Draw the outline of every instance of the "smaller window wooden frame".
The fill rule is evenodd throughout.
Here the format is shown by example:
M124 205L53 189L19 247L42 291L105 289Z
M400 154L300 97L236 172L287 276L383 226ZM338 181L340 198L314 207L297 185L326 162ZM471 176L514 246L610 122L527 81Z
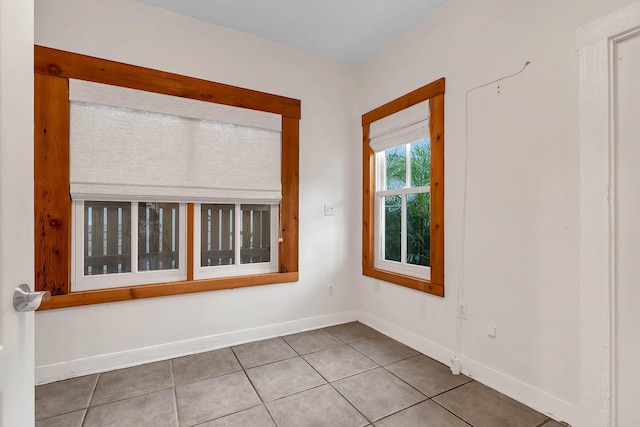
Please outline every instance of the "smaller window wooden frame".
M35 83L34 155L35 267L35 288L39 291L51 291L51 301L41 303L40 310L224 289L298 281L299 124L301 108L299 100L179 75L39 46L34 47ZM72 203L69 191L69 78L83 80L279 114L282 118L282 167L281 240L278 244L278 272L235 277L195 280L193 276L194 262L194 205L187 204L187 279L182 281L77 292L70 292L72 249Z
M444 296L444 106L445 78L435 81L385 104L367 113L362 116L363 138L363 207L362 240L362 263L363 275L439 296ZM371 123L429 99L430 113L431 160L431 225L430 229L431 247L431 278L427 279L393 272L374 267L376 230L375 223L375 154L370 147L369 130Z

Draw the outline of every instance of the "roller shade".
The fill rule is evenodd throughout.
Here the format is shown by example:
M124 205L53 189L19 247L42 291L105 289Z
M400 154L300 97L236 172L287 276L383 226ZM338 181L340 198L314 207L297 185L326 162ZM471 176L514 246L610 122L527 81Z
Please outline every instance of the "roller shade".
M281 115L262 112L189 99L71 79L70 85L70 190L72 198L82 200L137 200L232 203L237 202L278 203L281 197Z
M370 146L374 152L380 152L401 145L429 137L430 136L429 125L430 109L428 100L404 109L394 114L385 117L370 124L369 132Z

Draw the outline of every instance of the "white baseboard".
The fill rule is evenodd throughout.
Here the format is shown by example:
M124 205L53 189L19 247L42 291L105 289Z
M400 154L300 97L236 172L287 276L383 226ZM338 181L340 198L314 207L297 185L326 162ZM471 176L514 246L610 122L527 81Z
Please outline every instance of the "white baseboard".
M357 320L358 312L348 311L318 316L215 335L154 346L78 359L54 364L39 366L35 368L35 379L37 385L112 370L209 351L250 342L348 322Z
M400 327L394 324L382 319L364 312L358 312L357 315L359 321L404 344L450 367L451 358L455 352L423 337Z
M572 425L577 425L578 415L578 407L539 389L478 362L461 354L461 361L462 373L479 382L558 421L565 421ZM358 312L357 316L360 321L394 339L446 365L451 367L451 358L454 354L454 350L447 348L380 318L363 312Z
M522 403L543 414L558 421L563 421L567 422L571 425L577 425L578 419L578 407L546 392L487 366L463 355L461 357L462 373L487 386Z

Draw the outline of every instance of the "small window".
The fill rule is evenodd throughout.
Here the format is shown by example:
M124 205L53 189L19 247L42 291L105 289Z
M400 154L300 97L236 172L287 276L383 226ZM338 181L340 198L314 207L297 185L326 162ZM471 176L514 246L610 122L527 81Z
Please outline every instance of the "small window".
M93 290L107 287L112 288L139 284L162 283L186 279L185 258L186 204L173 203L139 202L83 201L74 201L74 274L71 291Z
M376 220L377 228L376 251L379 255L374 262L374 266L401 273L430 278L430 221L431 217L430 190L430 139L426 138L391 148L376 154Z
M379 107L363 115L363 249L362 262L364 275L377 279L444 297L444 79L440 79Z
M277 217L278 205L262 204L195 204L196 215L195 230L197 252L195 261L196 267L194 278L210 278L267 273L277 271Z

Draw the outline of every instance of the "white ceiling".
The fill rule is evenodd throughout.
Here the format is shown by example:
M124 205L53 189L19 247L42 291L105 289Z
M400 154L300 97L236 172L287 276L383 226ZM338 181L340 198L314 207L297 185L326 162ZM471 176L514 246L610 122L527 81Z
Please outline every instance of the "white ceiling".
M443 4L447 0L139 0L145 3L243 32L262 38L348 63L359 64L376 53Z

